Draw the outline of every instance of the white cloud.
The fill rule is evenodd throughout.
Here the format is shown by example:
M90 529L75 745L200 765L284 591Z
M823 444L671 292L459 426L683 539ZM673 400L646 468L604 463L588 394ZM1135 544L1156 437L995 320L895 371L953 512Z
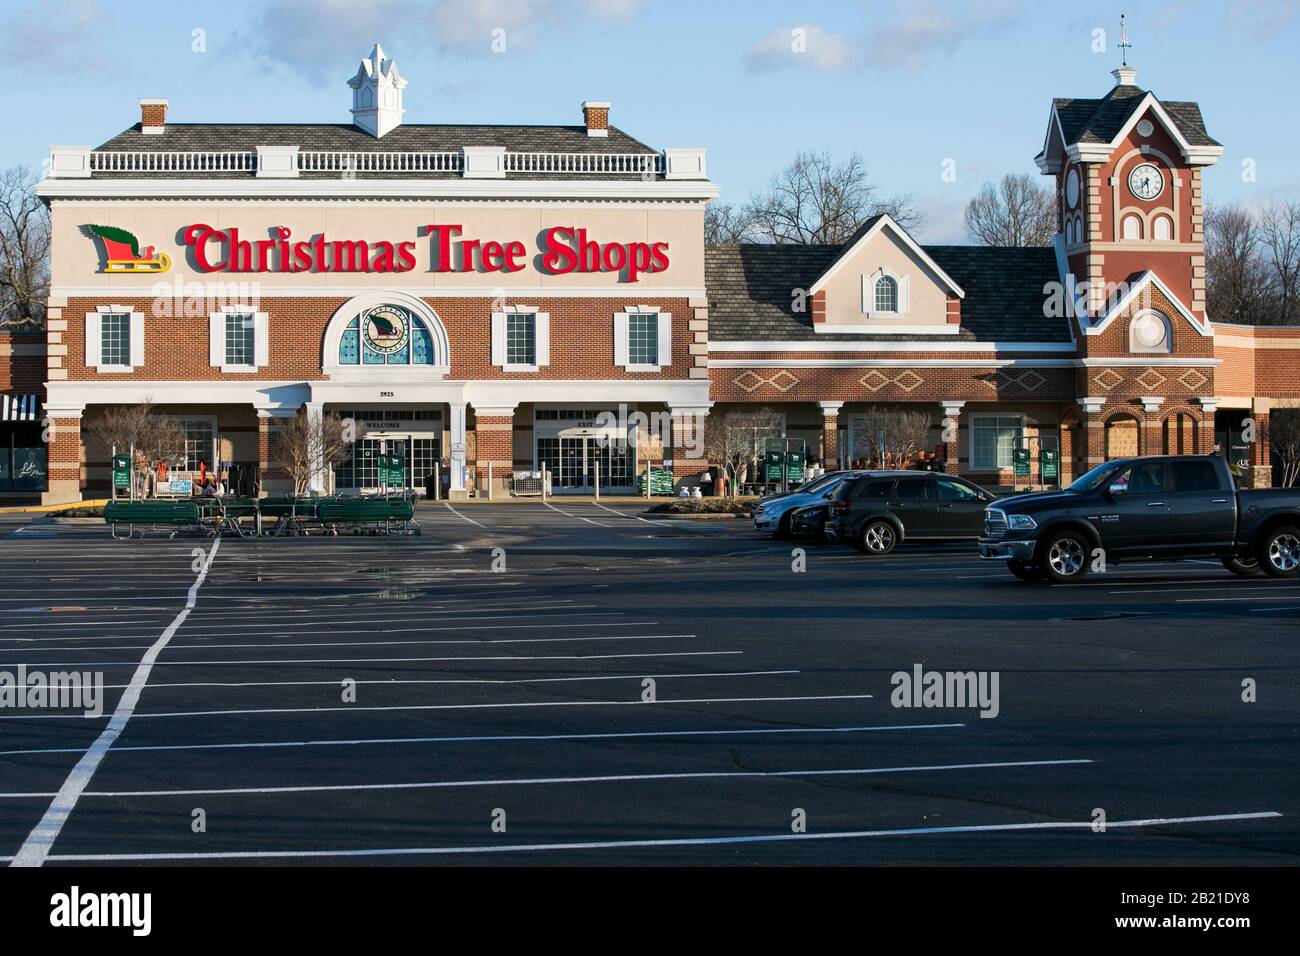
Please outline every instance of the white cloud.
M936 55L951 56L961 44L978 36L1010 26L1018 13L1019 4L1013 0L983 0L958 7L959 13L940 9L928 0L906 0L898 5L896 16L874 24L868 35L867 61L878 68L920 68Z
M526 46L535 39L534 32L547 5L543 0L445 0L433 8L431 39L440 46L465 52L489 51L496 31L503 30L507 49L517 45Z
M424 5L408 0L373 0L363 5L350 0L273 0L255 18L251 27L235 35L234 44L245 48L261 59L284 66L321 85L341 83L355 72L358 64L376 41L384 43L386 52L399 58L405 33L397 25L406 18L422 18Z
M854 51L849 41L841 35L830 32L815 23L796 27L779 29L754 44L745 55L746 63L753 70L763 70L793 66L807 66L818 71L833 71L850 65L854 59Z
M587 9L592 15L602 19L619 20L629 19L638 13L643 4L643 0L586 0L585 5Z
M47 81L51 73L104 75L115 68L111 60L105 56L97 42L102 24L101 11L95 0L49 0L18 11L0 23L0 70L33 81Z

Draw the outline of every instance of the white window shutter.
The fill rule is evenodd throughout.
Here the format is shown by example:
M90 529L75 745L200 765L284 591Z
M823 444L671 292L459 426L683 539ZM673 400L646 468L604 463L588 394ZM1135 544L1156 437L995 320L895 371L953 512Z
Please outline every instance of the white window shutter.
M537 366L546 366L550 364L549 347L549 312L537 312L535 316L535 354Z
M254 312L254 364L258 367L263 367L269 364L269 321L268 314L264 312Z
M869 274L862 274L862 314L870 314L875 309L874 290L874 280Z
M493 312L491 316L491 364L498 367L503 367L506 363L506 314L501 312Z
M132 368L144 366L145 362L145 341L144 314L137 312L131 312L129 324L130 334L130 347L129 364Z
M898 297L897 310L900 315L908 314L909 310L909 277L905 276L898 280Z
M625 366L629 363L628 346L629 323L627 313L620 312L614 314L614 365L619 366Z
M209 362L211 367L219 367L224 364L225 356L225 313L211 313L209 321Z
M658 316L657 328L658 336L658 364L662 367L666 367L672 364L672 335L671 314L661 311Z
M101 319L99 313L91 313L86 315L85 336L85 364L89 367L95 367L101 364Z

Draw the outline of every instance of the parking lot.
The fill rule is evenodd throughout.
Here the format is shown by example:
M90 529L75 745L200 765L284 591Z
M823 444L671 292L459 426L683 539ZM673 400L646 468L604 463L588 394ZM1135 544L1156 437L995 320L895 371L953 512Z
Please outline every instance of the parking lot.
M965 545L907 547L878 560L842 548L758 537L746 520L646 520L637 505L565 501L420 505L421 537L111 540L104 525L58 524L10 514L0 521L0 669L103 671L104 716L0 709L0 860L23 863L528 864L1293 864L1300 856L1296 778L1300 770L1300 584L1231 575L1214 561L1120 566L1070 587L1021 583ZM997 675L996 717L969 706L895 706L892 675L922 670Z

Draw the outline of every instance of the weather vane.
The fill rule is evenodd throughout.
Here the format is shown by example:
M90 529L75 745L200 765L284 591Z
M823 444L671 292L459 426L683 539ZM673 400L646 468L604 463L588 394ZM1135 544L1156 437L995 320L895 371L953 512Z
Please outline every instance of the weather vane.
M1121 50L1122 58L1122 66L1127 66L1127 51L1132 45L1128 37L1126 26L1126 19L1124 14L1121 14L1120 22L1121 36L1120 42L1118 45Z

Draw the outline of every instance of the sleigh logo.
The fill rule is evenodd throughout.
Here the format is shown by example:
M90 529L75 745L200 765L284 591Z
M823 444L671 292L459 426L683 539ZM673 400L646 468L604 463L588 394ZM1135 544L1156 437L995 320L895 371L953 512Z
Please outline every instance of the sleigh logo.
M137 236L123 229L111 226L89 225L89 232L100 240L103 246L105 257L104 273L165 273L171 268L171 258L164 252L155 252L153 245L146 247L142 253Z

